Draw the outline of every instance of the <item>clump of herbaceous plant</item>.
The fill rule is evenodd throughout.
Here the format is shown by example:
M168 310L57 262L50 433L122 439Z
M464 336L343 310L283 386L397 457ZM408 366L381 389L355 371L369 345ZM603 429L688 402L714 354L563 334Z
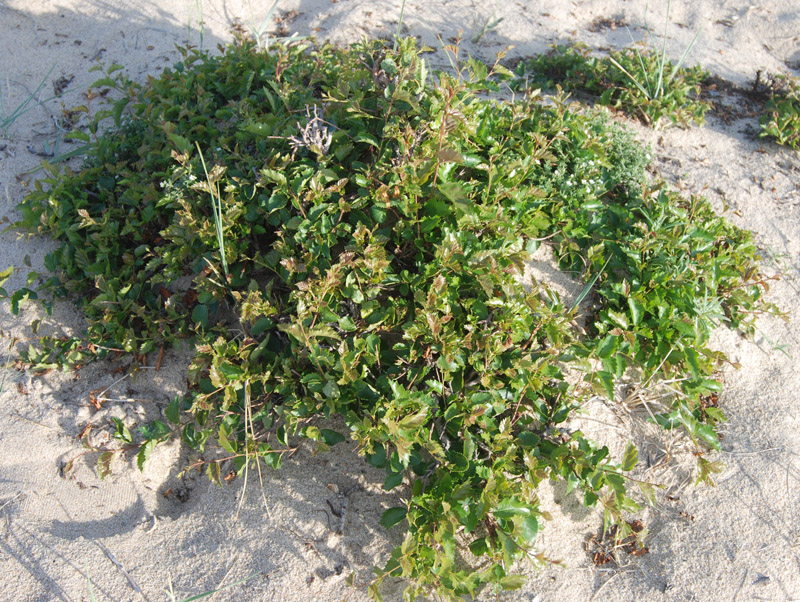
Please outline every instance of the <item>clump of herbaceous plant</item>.
M558 86L567 91L585 94L595 99L597 103L620 110L655 128L673 125L685 127L693 123L702 124L711 105L701 97L702 85L710 75L699 66L688 68L682 66L685 55L676 65L646 45L639 44L617 51L610 51L608 56L594 56L590 48L582 43L570 46L558 45L546 53L517 64L515 88L532 87L551 88Z
M580 492L587 506L601 505L609 526L639 508L625 489L637 456L633 445L619 459L567 423L593 393L613 399L615 383L633 366L649 381L674 378L678 393L656 420L666 429L684 428L701 453L719 446L714 428L723 415L704 411L699 399L721 389L713 374L723 358L708 347L710 329L721 323L750 333L766 287L751 236L715 214L703 198L683 196L645 178L646 153L626 131L601 114L576 110L558 97L546 103L536 96L512 102L491 99L510 72L469 58L455 73L430 73L415 40L365 41L347 48L303 43L275 45L268 52L241 38L218 55L185 48L182 61L141 85L114 73L96 84L115 89L117 101L93 115L82 136L89 148L81 169L51 167L21 204L21 227L48 233L60 244L45 262L53 274L42 287L54 295L70 295L86 314L86 333L73 339L43 339L22 354L32 367L45 368L123 354L142 356L184 339L193 340L197 352L188 372L189 391L166 409L165 418L132 432L118 423L118 435L138 448L142 463L157 442L173 434L204 456L209 477L218 483L222 468L240 473L259 460L276 469L300 436L323 450L350 438L370 465L386 470L385 490L402 488L405 504L385 510L380 523L406 532L369 587L376 599L386 576L408 580L407 600L428 590L450 600L489 584L509 590L523 581L512 572L517 559L544 560L533 550L542 521L536 490L542 480L557 479ZM520 283L526 260L539 244L551 245L562 268L583 279L591 304L585 332L576 327L576 307L567 307L557 295L530 291ZM341 416L348 432L323 428L322 418Z
M771 137L776 143L796 149L800 146L800 78L790 76L782 74L768 76L768 97L760 122L761 130L760 137Z

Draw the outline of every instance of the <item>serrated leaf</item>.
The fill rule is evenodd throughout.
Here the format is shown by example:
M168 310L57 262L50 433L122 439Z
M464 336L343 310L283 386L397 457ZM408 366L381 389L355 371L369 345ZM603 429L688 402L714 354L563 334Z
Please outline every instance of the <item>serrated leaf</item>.
M14 269L13 267L9 267L0 273L0 287L2 287L10 277L13 273Z
M607 358L611 356L616 349L617 341L617 337L613 335L608 334L601 340L597 347L597 356L600 358Z
M165 416L168 420L174 424L180 424L180 413L181 397L177 395L168 405L165 409Z
M694 378L699 378L701 375L701 368L699 362L699 356L698 352L694 349L690 348L685 348L684 352L688 367L691 374Z
M383 526L388 529L402 521L406 518L407 513L407 509L403 507L393 507L385 511L382 515L379 522Z
M468 547L472 553L476 556L480 556L489 553L489 547L485 538L481 537L470 543Z
M221 474L220 462L210 462L207 466L206 473L210 481L216 485L222 487Z
M377 446L373 454L367 454L366 457L368 463L377 468L382 468L386 466L387 456L385 448L382 446Z
M218 441L221 447L226 451L232 454L236 454L238 452L237 447L230 439L231 432L229 428L224 423L220 423L218 434Z
M638 452L636 447L631 443L629 443L624 454L622 462L621 467L623 471L629 471L633 469L637 463L638 459Z
M636 483L646 500L649 505L655 507L656 503L656 495L655 488L652 484L640 481Z
M389 491L403 483L403 472L398 472L396 473L389 473L386 477L383 486L383 490Z
M632 297L628 297L627 301L630 309L632 322L634 326L640 323L644 309L642 305L636 300Z
M513 499L503 499L493 511L494 516L499 519L509 519L515 516L531 517L535 516L535 510L529 505L512 498Z
M628 329L628 322L627 317L625 314L611 310L609 310L608 313L609 319L614 323L620 327L624 329Z
M164 423L158 420L156 420L148 424L137 428L138 432L146 439L152 439L159 440L168 436L171 432L170 428Z
M606 395L608 399L613 400L614 398L614 375L606 371L598 371L595 375L600 382L601 387L600 391Z
M520 589L524 585L527 580L525 576L521 575L509 575L502 577L499 581L499 585L505 590L513 590Z
M102 452L98 458L97 463L97 467L98 473L101 479L105 478L111 474L111 470L110 465L113 458L115 454L114 452Z
M539 524L538 520L534 515L529 517L524 517L520 522L520 535L528 542L532 544L535 540L538 534Z
M199 304L195 306L192 312L192 321L200 325L205 329L208 325L209 314L207 305L203 304Z
M130 101L129 97L123 97L114 102L112 110L112 116L116 127L120 127L121 123L121 119L122 113L125 108ZM88 136L86 140L86 142L89 142ZM181 151L185 153L188 151Z
M226 362L219 365L219 370L225 377L229 381L234 381L240 379L244 373L243 369L239 366Z
M124 442L129 444L133 442L132 434L128 428L120 419L116 418L111 418L115 425L115 432L114 437Z
M327 445L332 446L337 444L346 440L346 437L342 434L336 431L329 429L321 429L320 434L323 440Z
M141 446L137 456L137 465L140 471L142 471L146 461L150 456L157 445L158 441L154 439L149 439Z

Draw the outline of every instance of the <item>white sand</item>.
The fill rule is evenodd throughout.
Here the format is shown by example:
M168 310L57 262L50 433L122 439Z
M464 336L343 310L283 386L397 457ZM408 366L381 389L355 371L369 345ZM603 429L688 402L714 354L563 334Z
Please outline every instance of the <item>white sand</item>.
M186 460L177 444L161 447L140 474L131 459L115 458L112 476L101 481L94 467L95 455L82 456L77 436L91 421L94 444L106 439L110 418L151 419L183 386L188 350L169 352L160 371L146 370L113 386L105 395L139 401L108 403L98 412L88 402L89 392L114 384L116 365L97 363L74 373L33 374L8 368L1 371L0 416L0 601L89 600L88 570L97 600L165 600L169 582L180 598L257 574L251 581L218 594L213 600L366 600L366 592L344 584L351 571L362 585L399 539L400 531L387 532L377 523L382 510L398 503L399 494L382 492L383 475L360 459L349 444L340 444L332 453L314 457L305 446L278 473L265 469L263 490L252 472L240 515L235 519L242 479L219 490L200 475L176 479ZM767 317L753 343L722 331L717 342L742 368L725 370L723 452L715 456L727 464L714 489L686 487L691 475L680 441L672 445L677 457L669 467L650 470L645 476L667 485L674 502L661 495L658 507L642 511L650 554L595 568L583 545L602 523L596 509L585 509L559 485L542 488L543 503L554 512L541 537L542 550L565 565L538 571L520 566L532 578L522 590L500 595L500 600L800 600L800 408L800 375L795 361L771 347L782 343L790 357L800 357L798 285L800 262L799 154L757 138L757 119L744 118L727 125L712 116L705 127L654 133L633 123L642 140L653 143L658 168L675 185L707 196L736 223L754 231L770 272L782 275L768 296L790 314L790 324ZM28 149L43 150L57 138L53 119L64 106L82 104L82 94L97 74L87 72L96 59L124 64L130 76L141 80L178 60L174 43L199 42L197 3L190 0L124 2L120 0L7 0L0 3L0 114L9 112L46 78L40 98L50 98L54 79L75 76L61 98L39 104L14 123L7 137L0 137L0 221L15 221L25 186L15 178L41 161ZM464 50L487 60L509 44L512 58L544 51L548 44L579 39L594 47L621 47L630 41L624 28L591 30L596 18L623 18L637 38L643 35L644 0L537 1L408 0L403 30L432 44L464 30ZM668 50L677 58L698 29L702 31L690 59L726 79L745 85L758 70L784 71L800 62L800 2L795 0L674 1ZM298 11L288 30L345 43L364 35L390 37L397 25L400 1L334 0L283 0L279 11ZM66 302L49 318L32 305L14 318L5 302L0 307L0 362L13 368L9 337L31 338L30 321L43 317L40 333L80 330L82 317ZM233 0L201 0L205 48L226 41L234 18L258 27L270 2ZM658 460L648 427L600 404L593 412L595 434L619 448L628 432ZM53 242L40 238L22 240L12 232L0 235L0 265L21 268L7 287L24 286L26 256L36 270ZM650 25L660 33L664 19L663 5L648 14ZM400 600L401 584L386 588L386 600ZM504 21L474 42L484 25L502 17ZM348 502L342 535L335 514ZM74 469L62 478L59 467L75 457ZM481 600L495 599L493 591L484 591ZM444 66L442 55L431 62Z

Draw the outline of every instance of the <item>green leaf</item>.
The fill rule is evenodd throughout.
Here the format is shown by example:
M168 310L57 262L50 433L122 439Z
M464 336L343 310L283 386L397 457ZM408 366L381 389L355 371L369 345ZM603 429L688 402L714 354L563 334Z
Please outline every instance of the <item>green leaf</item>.
M180 424L180 413L181 397L177 395L168 405L165 410L165 416L168 420L174 424Z
M321 429L320 432L322 439L327 445L332 446L337 444L346 440L346 437L342 434L336 431L329 429Z
M232 454L236 454L238 451L236 445L230 441L230 430L224 423L220 423L218 433L218 441L221 447L226 451Z
M487 542L485 538L481 537L469 544L469 548L472 553L476 556L480 556L485 554L489 554L490 550Z
M609 400L614 400L614 376L612 373L605 371L598 371L595 375L600 382L601 388L601 392L605 394Z
M219 365L219 370L225 377L229 381L235 381L241 378L244 373L243 369L239 366L226 362Z
M608 316L611 322L624 329L628 329L628 323L626 315L620 312L608 310Z
M511 498L513 499L505 499L500 502L493 512L494 516L499 519L509 519L516 516L535 517L536 514L534 509L530 505Z
M111 468L110 466L114 456L115 456L115 452L104 452L99 455L96 466L101 480L105 478L111 474Z
M127 426L125 426L121 419L115 418L111 418L115 425L115 430L114 437L124 442L129 444L133 443L133 438L131 433Z
M529 517L524 517L520 522L520 534L524 540L532 544L535 540L538 534L539 526L539 522L535 516L531 516Z
M137 428L138 432L146 439L151 439L160 440L170 435L171 431L169 427L164 423L158 420L156 420L148 424Z
M699 356L698 352L694 349L690 348L685 348L684 352L691 375L695 378L699 378L701 375L701 368L699 362Z
M654 486L649 483L638 481L637 484L639 488L646 500L649 505L655 507L656 505L656 495Z
M206 469L206 474L210 481L219 487L222 487L221 474L221 468L219 462L209 462Z
M147 439L141 447L137 455L137 465L140 471L142 471L144 467L144 464L151 454L158 442L157 440L153 439Z
M207 305L203 304L197 304L192 312L192 321L200 325L204 328L208 327L209 314Z
M520 575L506 575L499 580L499 585L505 590L513 590L520 589L524 585L527 580L526 576Z
M250 332L251 336L256 337L260 335L267 330L274 326L274 322L270 318L262 316L254 322L253 326L250 328Z
M623 471L629 471L633 469L637 463L638 459L638 452L635 446L631 443L629 443L626 449L622 462L621 467Z
M386 466L387 456L385 448L382 446L376 446L374 454L367 454L366 457L368 463L377 468L383 468Z
M13 267L9 267L0 273L0 287L2 287L10 277L13 273L14 269Z
M384 490L389 491L403 483L403 472L398 472L396 473L389 473L386 478L383 485Z
M609 334L604 337L600 342L597 347L597 353L598 357L603 358L607 358L611 356L615 352L617 343L617 337L613 335Z
M632 297L628 297L627 301L630 309L631 314L632 322L635 326L639 324L644 310L643 306L637 300Z
M387 529L402 521L406 518L407 509L403 507L393 507L385 511L382 515L379 522L383 526Z

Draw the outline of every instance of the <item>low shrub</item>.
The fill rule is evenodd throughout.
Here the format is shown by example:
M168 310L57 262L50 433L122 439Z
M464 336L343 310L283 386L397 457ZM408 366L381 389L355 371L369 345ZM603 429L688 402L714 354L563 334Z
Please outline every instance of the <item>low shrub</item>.
M800 78L783 75L774 75L769 77L769 98L760 121L762 137L769 137L775 140L778 144L787 145L794 149L800 147Z
M61 245L47 257L47 292L70 295L86 314L87 332L80 339L44 339L23 354L35 369L127 354L143 356L190 336L197 349L188 373L189 391L166 408L165 419L132 430L118 421L116 437L139 448L140 466L157 442L175 433L200 454L215 440L221 453L202 455L211 480L261 461L276 469L301 436L323 450L350 437L371 465L386 470L385 490L402 487L407 502L382 514L385 528L403 523L406 534L369 588L376 598L386 576L408 579L407 600L431 588L447 599L473 593L487 582L509 590L522 585L512 566L517 559L545 560L533 550L542 519L536 489L545 478L565 481L628 537L623 515L640 508L625 489L638 455L631 445L620 459L569 426L570 417L593 394L614 398L615 383L634 366L648 382L674 378L676 396L656 419L664 428L684 428L696 443L702 481L713 467L702 455L719 444L713 427L723 416L700 399L721 389L713 373L725 357L708 347L710 330L720 324L751 332L766 284L751 236L715 214L703 198L686 198L644 177L648 156L630 134L601 114L575 110L561 98L507 102L490 98L511 72L470 59L455 73L430 73L413 39L392 47L368 40L348 48L304 44L276 45L267 53L242 39L217 56L186 48L181 62L141 85L110 73L94 85L116 89L114 103L94 113L82 136L90 149L82 168L51 167L21 204L21 227L51 234ZM520 277L528 257L546 238L563 269L583 278L591 305L585 334L576 324L576 311L553 293L525 289ZM322 428L321 418L342 416L349 433ZM637 481L648 499L654 499L654 487ZM112 455L100 457L106 471Z

